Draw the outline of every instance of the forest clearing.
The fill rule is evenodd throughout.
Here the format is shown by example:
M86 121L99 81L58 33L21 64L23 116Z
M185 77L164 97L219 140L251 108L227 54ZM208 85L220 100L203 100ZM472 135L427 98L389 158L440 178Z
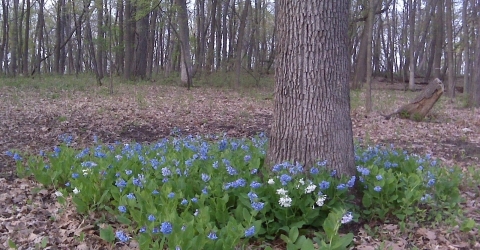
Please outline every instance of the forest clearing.
M83 216L77 214L72 203L66 207L59 205L54 194L54 189L46 189L31 179L19 179L14 176L14 161L2 152L15 149L37 155L42 150L50 150L60 143L60 137L65 134L73 135L73 148L80 148L92 145L94 135L104 143L125 142L153 143L167 137L177 128L185 134L201 135L226 133L228 137L249 137L262 132L268 132L272 113L272 85L237 89L201 86L190 89L157 83L116 84L112 96L108 88L85 83L87 78L78 79L55 77L24 84L8 83L1 86L0 95L1 124L0 163L1 172L0 191L1 214L0 243L6 248L10 238L21 250L30 247L60 249L103 249L109 245L98 236L98 227L107 223L102 217L102 213ZM384 83L376 82L373 88L374 110L370 115L365 112L363 91L351 91L352 108L351 113L355 140L370 146L393 144L396 148L420 155L428 154L446 167L457 165L464 169L465 179L461 186L463 216L474 221L472 228L465 229L465 223L461 221L410 221L402 232L398 225L393 223L358 224L346 230L354 230L356 249L386 249L388 245L396 249L478 249L478 225L480 217L478 206L480 192L478 162L480 155L480 115L478 109L462 108L462 102L451 103L444 96L438 101L425 120L417 122L396 117L386 121L380 113L388 113L406 103L415 96L416 92L384 89ZM281 241L272 241L273 249L281 249L283 245ZM118 245L114 249L134 249L136 244L122 246Z

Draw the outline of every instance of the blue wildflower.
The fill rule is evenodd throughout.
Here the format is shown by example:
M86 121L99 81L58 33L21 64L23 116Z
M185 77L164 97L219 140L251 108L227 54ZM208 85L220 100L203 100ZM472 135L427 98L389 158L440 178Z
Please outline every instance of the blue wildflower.
M169 222L163 222L161 225L160 232L162 232L164 234L171 234L173 230L172 224Z
M435 183L435 179L433 178L431 179L429 179L427 183L427 187L430 187L434 185Z
M244 160L245 162L249 162L251 160L251 156L249 155L245 155Z
M262 185L262 184L256 181L252 181L252 184L251 182L250 187L252 187L254 189L260 188Z
M151 214L148 216L148 220L151 221L155 221L155 219L156 219L154 215Z
M191 202L196 203L198 202L198 198L195 197L191 199Z
M162 175L165 177L172 175L172 171L170 171L170 169L166 167L164 168L162 168Z
M330 185L331 184L327 181L322 181L319 185L320 189L323 190L328 189Z
M246 183L247 183L245 179L241 178L233 182L233 186L234 188L241 187L245 187Z
M264 203L262 202L252 202L251 205L254 210L259 211L263 209L264 205Z
M218 237L216 233L217 232L213 232L213 231L209 233L207 237L208 238L211 240L215 240L219 238Z
M203 195L204 194L208 194L208 188L205 186L202 190Z
M210 180L210 176L207 174L203 173L202 172L201 177L204 182L208 182Z
M167 183L169 180L170 179L166 177L162 179L162 183Z
M184 206L188 204L188 200L184 199L181 201L181 205L185 205Z
M315 175L319 173L319 169L315 167L314 167L310 169L310 173L313 175Z
M286 174L282 174L280 177L280 181L284 186L288 184L288 181L289 183L292 179L292 177Z
M246 238L253 236L255 233L255 226L253 226L245 230L245 234L244 232L245 237L248 237Z
M115 184L120 190L120 191L124 189L122 188L125 188L127 184L128 183L124 180L120 178L121 179L117 179L115 183Z
M175 194L176 193L172 192L168 194L168 198L169 198L171 199L175 197Z
M383 179L383 176L379 174L379 175L376 176L376 178L379 182L380 181Z
M253 169L249 172L253 175L254 175L258 173L258 169Z
M118 209L121 213L125 213L127 210L125 206L119 206Z
M347 185L345 184L340 184L337 186L337 190L343 190L347 188Z
M421 201L424 202L425 202L431 199L433 197L429 194L425 194L422 198L421 196Z
M333 170L332 172L331 170L330 176L332 177L336 176L337 172L337 170Z
M146 226L144 226L140 228L139 233L145 233L146 231Z
M155 195L159 194L159 191L158 190L154 190L153 189L152 194Z
M22 159L22 158L18 153L14 153L13 155L13 159L16 161L21 161Z
M212 166L214 169L218 169L218 163L219 165L218 161L215 161L212 165Z
M72 177L73 179L77 179L79 176L79 174L77 173L72 173Z
M417 171L423 171L423 166L420 165L417 169Z
M63 134L59 136L59 139L63 141L62 142L66 144L66 145L70 145L73 140L73 137L71 135L65 134Z
M156 227L155 226L152 230L153 235L154 234L158 234L160 232L160 228Z
M133 193L129 193L127 196L127 198L131 200L136 198L134 194Z
M124 243L129 241L130 240L130 236L129 238L123 231L117 231L116 234L116 238L118 238L121 242L125 242Z
M70 182L68 182L64 184L66 185L64 186L69 187L70 186Z
M126 175L131 175L132 174L132 170L125 170Z
M375 186L374 189L374 191L379 192L383 189L379 186Z
M236 169L230 166L227 166L227 170L228 174L234 176L232 175L237 175L238 173Z
M246 195L249 197L250 201L251 202L257 201L255 200L259 197L258 196L257 194L253 192L250 192Z
M49 165L45 165L44 167L46 170L50 169L50 166Z
M351 178L347 183L347 187L352 188L354 186L356 178L356 176L352 176Z

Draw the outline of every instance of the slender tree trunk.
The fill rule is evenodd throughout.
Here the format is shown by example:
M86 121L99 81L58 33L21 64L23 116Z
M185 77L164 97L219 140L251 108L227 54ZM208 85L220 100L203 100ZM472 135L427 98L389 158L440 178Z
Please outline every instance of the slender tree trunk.
M208 73L213 72L214 59L214 55L215 51L214 52L215 39L216 27L217 23L216 20L217 0L212 0L210 14L211 19L210 22L210 35L209 39L207 55L206 66L206 72Z
M26 14L25 23L25 29L24 44L22 64L23 68L23 74L24 76L28 76L29 72L28 65L28 53L29 49L30 29L30 4L30 0L26 0L26 11L25 16Z
M415 88L415 57L414 53L415 49L415 18L416 4L416 0L409 0L409 21L410 25L409 30L409 57L410 61L409 66L409 84L408 86L410 90L414 90Z
M38 14L37 31L36 29L37 37L37 50L36 61L35 70L40 76L41 72L41 68L43 43L43 39L44 19L44 0L39 0L38 3L39 3L38 10Z
M246 0L244 3L244 8L241 14L237 42L235 54L236 52L236 64L235 62L236 70L236 86L239 87L240 85L241 72L242 64L242 53L243 47L246 22L249 10L251 4L251 0Z
M134 49L135 27L134 12L131 0L125 0L125 13L124 11L125 19L125 29L124 33L125 37L124 39L125 43L125 55L124 74L124 78L128 80L132 79L132 73L134 57Z
M11 75L16 76L17 74L19 50L18 48L19 44L18 29L19 31L19 17L18 13L19 9L19 1L17 0L13 0L13 17L14 19L12 23L12 35L13 41L11 45L11 56L10 71Z
M471 88L470 65L471 60L470 59L470 37L469 32L470 26L469 28L467 19L468 7L468 0L464 1L463 0L462 9L462 30L463 34L464 52L463 58L464 64L463 76L464 80L463 84L464 90L464 96L467 100L467 104L471 102L470 97Z
M76 52L75 69L75 73L78 77L78 74L82 72L83 53L82 34L82 29L80 24L81 20L78 20L76 15L75 8L75 1L72 1L74 22L75 22L75 36L77 44Z
M192 64L190 52L189 32L188 21L188 14L187 9L186 0L175 0L176 5L178 5L179 36L179 38L181 49L180 67L181 69L181 81L186 84L189 89L192 83Z
M366 82L367 86L366 97L366 112L368 113L372 111L372 99L371 95L372 75L372 47L373 33L374 19L375 15L374 14L377 0L369 0L369 7L367 21L365 25L366 30L367 34L367 46L366 50L367 54L366 55L367 59L366 70Z
M103 0L96 0L97 18L97 52L96 58L97 60L97 67L98 77L103 80L104 74L104 63L105 51L104 53L105 47L105 36L104 15Z
M447 50L448 70L448 94L452 101L455 96L455 67L453 45L453 34L452 11L452 0L446 0L446 21L447 43Z
M7 0L2 0L2 21L3 19L2 28L2 41L0 45L0 68L1 72L2 72L6 71L7 67L3 67L4 60L5 56L5 52L8 39L8 7L6 1Z
M298 1L280 0L277 3L278 13L278 31L276 69L276 86L275 91L274 114L266 165L270 167L274 164L286 161L298 162L308 168L314 167L318 160L327 160L328 168L337 170L337 174L350 176L355 174L355 169L352 125L350 115L350 103L348 82L350 71L350 60L348 30L349 22L349 0L327 0L323 1L311 0Z
M157 26L156 28L157 21L158 9L154 9L156 10L153 10L151 15L149 27L149 36L147 44L147 78L150 79L152 78L153 69L154 61L154 56L155 38L156 32Z

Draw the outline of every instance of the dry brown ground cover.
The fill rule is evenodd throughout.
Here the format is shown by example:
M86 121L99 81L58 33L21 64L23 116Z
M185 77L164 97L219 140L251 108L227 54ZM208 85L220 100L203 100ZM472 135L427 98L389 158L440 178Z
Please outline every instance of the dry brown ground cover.
M56 203L52 190L43 190L30 180L16 179L13 173L13 161L2 152L13 149L36 153L42 149L50 149L59 142L58 136L67 133L73 135L76 141L76 147L82 147L90 144L95 134L104 142L124 141L151 142L169 135L172 128L176 127L187 133L199 134L226 133L230 136L249 136L268 129L272 114L272 88L246 88L239 91L223 88L198 87L188 91L184 88L154 84L133 85L125 84L115 85L114 94L108 94L108 87L98 87L88 84L82 87L62 87L62 83L46 86L46 82L31 85L0 86L0 250L8 247L8 239L12 239L22 249L57 249L106 249L98 235L99 215L93 215L89 218L81 218L71 209L64 210ZM425 121L417 122L395 118L386 121L380 114L393 111L413 97L415 93L387 90L376 88L373 93L374 113L366 114L363 107L364 93L353 91L351 95L352 103L352 119L355 138L360 139L366 144L391 144L417 154L429 154L441 160L445 165L474 166L478 168L478 160L480 156L480 109L461 109L461 100L451 104L445 96L441 98ZM371 225L371 231L361 227L356 233L357 249L386 249L391 246L395 249L480 249L478 237L478 226L469 232L461 232L459 227L436 223L425 225L412 222L407 230L402 232L395 224ZM462 206L466 216L480 223L478 179L466 181L463 193L466 201ZM82 232L86 235L82 242L79 238Z

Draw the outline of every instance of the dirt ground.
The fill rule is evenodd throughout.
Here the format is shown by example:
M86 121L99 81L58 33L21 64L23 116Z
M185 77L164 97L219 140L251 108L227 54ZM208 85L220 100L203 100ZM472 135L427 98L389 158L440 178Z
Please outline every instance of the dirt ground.
M103 87L93 87L87 91L52 89L0 87L0 205L0 248L6 247L7 238L19 239L25 250L47 237L53 249L101 249L105 248L94 229L71 211L63 214L58 220L51 220L52 215L58 212L58 205L53 204L51 191L37 189L34 194L31 188L36 185L29 181L15 178L13 161L3 153L8 150L16 149L32 153L51 148L59 143L58 135L69 134L74 136L78 148L90 145L94 135L107 144L119 141L153 142L169 135L173 128L179 128L186 134L212 134L225 133L230 136L249 136L269 131L273 109L272 90L250 89L239 91L201 87L188 91L181 87L154 85L123 85L116 87L113 96ZM461 109L461 96L452 104L444 95L424 121L418 122L393 118L386 121L382 115L393 111L412 98L416 93L404 92L401 84L388 86L385 82L376 82L373 90L374 112L367 114L363 106L364 92L352 92L352 117L354 137L366 144L394 145L416 154L430 154L447 165L478 166L480 154L480 109ZM410 249L411 240L420 241L414 245L424 246L426 250L436 246L440 249L480 249L480 245L472 235L479 232L459 233L458 228L447 232L445 228L426 229L419 226L411 238L391 234L398 231L398 225L382 225L383 234L391 235L385 238L394 249ZM465 209L476 222L480 223L478 211L478 190L467 190L465 194L469 203L464 205ZM361 229L356 238L360 243L356 249L375 249L368 246L378 246L378 241L369 238ZM80 232L87 232L87 241L80 243L76 239Z

